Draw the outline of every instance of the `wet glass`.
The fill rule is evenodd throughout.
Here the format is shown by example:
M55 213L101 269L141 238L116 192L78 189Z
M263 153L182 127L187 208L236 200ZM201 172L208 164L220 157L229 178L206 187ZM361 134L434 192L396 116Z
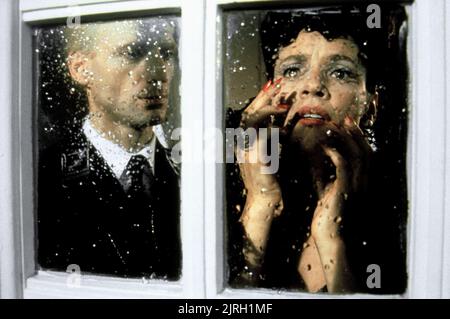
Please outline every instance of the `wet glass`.
M178 52L179 17L174 14L135 19L93 22L79 25L38 27L34 30L35 136L37 231L37 263L39 269L69 272L76 268L83 273L133 278L177 280L180 276L181 268L179 164L170 157L170 149L176 142L168 138L180 122L179 103L179 90L180 76Z
M379 5L376 17L364 5L284 9L280 10L232 10L223 12L223 101L227 128L253 129L259 136L246 144L241 132L235 134L236 156L226 167L226 205L227 281L229 286L237 288L253 288L262 287L283 290L342 293L361 292L379 294L403 293L406 288L406 228L408 212L406 174L406 158L408 103L408 68L406 54L407 18L404 5ZM265 162L254 152L262 145L267 145L270 162ZM260 130L277 127L276 146ZM260 168L276 163L276 169L265 175Z

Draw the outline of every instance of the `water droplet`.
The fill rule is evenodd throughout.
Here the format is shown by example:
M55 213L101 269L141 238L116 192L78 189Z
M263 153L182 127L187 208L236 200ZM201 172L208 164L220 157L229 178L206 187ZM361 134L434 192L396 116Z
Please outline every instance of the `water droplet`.
M307 271L311 271L312 267L310 264L307 264L306 269Z

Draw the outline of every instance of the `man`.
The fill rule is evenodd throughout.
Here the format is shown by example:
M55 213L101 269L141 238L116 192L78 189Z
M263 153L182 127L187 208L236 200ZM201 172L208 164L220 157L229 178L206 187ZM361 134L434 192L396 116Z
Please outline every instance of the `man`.
M161 18L143 20L130 20L83 25L65 32L68 71L72 80L86 92L88 104L88 114L85 118L80 132L73 132L67 141L42 153L39 159L38 184L38 260L41 268L65 271L70 264L77 264L83 272L129 277L165 278L171 280L179 279L181 260L179 225L179 188L177 170L168 156L167 145L155 136L157 125L165 121L169 104L169 88L174 75L176 46L174 31L176 22Z

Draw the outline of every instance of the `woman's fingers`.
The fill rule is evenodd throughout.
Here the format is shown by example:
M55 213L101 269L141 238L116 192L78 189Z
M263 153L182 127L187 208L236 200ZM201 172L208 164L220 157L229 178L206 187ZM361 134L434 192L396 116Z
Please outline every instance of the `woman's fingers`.
M276 80L272 83L271 79L265 84L259 93L247 109L250 112L256 111L270 104L272 98L273 99L274 98L276 94L280 92L281 86L281 82L282 78Z
M280 103L280 99L279 95L282 85L282 78L279 78L272 83L271 81L267 82L257 96L247 108L242 115L241 126L246 127L253 127L268 126L267 121L273 116L278 117L284 115L289 110L290 106L288 102Z
M357 160L361 159L362 155L364 151L363 146L364 138L362 132L358 133L357 128L344 126L340 126L332 122L328 122L323 125L322 130L321 144L327 146L336 148L342 155L347 161Z
M322 148L327 156L330 158L336 168L336 180L344 186L351 186L354 191L362 187L366 178L367 163L371 149L363 133L356 123L349 117L344 120L344 124L340 126L330 122L323 126L322 130L325 130L326 137L321 142Z
M349 132L358 146L358 152L357 156L354 156L352 164L352 172L353 176L352 181L353 188L355 189L363 190L367 188L368 184L368 171L370 168L370 161L371 155L373 151L368 142L364 134L360 128L351 118L347 117L344 122L344 125Z
M372 153L372 149L369 144L362 130L361 129L351 117L347 116L344 120L344 128L350 133L354 140L358 145L359 149L362 153L363 157L368 154Z
M347 169L348 165L346 160L342 155L336 148L328 147L330 146L322 146L322 148L327 156L329 157L336 168L336 180L340 187L343 187L340 189L347 189L349 175Z

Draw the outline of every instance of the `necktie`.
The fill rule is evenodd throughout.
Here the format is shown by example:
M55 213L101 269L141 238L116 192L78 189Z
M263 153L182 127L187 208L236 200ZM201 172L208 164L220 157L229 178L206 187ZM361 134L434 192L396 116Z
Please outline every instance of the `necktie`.
M124 189L127 194L131 195L130 197L136 196L140 194L150 195L150 190L153 183L154 178L149 164L147 159L142 155L135 155L131 157L131 158L121 176L120 181Z
M154 190L152 192L152 186L154 182L154 177L147 159L141 155L132 156L120 178L121 183L127 196L127 208L121 216L121 225L129 230L121 234L122 235L121 246L127 257L128 272L132 274L152 273L156 271L160 259L158 251L159 243L158 235L159 231L159 227L157 215L155 211L154 204L156 197Z

